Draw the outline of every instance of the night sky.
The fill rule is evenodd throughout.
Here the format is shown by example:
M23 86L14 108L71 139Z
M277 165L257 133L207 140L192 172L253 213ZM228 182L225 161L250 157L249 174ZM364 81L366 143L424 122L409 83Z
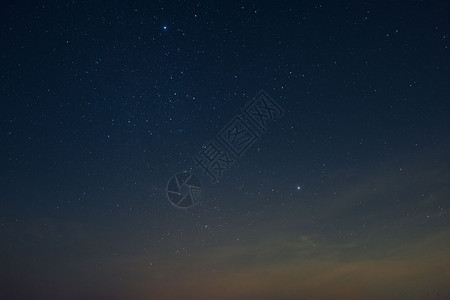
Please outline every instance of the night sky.
M438 1L73 1L11 1L0 4L0 299L232 299L450 299L450 1ZM200 181L201 195L190 208L178 208L168 200L169 181L176 174L191 175ZM195 161L213 142L233 161L214 183ZM250 128L255 137L243 153L233 153L220 138L229 134L234 121ZM245 111L246 106L257 103L260 96L280 110L272 117L266 109L263 129ZM244 146L247 138L236 138ZM181 194L193 191L185 186Z

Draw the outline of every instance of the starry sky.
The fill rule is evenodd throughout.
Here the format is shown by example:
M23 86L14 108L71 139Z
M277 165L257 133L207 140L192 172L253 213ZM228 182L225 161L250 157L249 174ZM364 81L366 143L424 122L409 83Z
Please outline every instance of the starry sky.
M4 1L0 7L0 298L5 299L359 299L450 299L450 48L450 2L441 1L72 1ZM219 181L212 184L193 160L263 90L285 113L269 122L252 145L223 173ZM196 174L203 190L198 204L181 210L170 203L165 191L170 178L181 171Z

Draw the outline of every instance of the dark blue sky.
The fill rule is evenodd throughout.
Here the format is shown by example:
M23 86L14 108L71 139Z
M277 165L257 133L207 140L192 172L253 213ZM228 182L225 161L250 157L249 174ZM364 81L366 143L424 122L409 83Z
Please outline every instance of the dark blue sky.
M343 299L411 299L448 299L450 292L446 283L449 245L450 115L449 4L444 1L361 2L291 1L216 2L196 1L71 1L54 3L38 1L31 4L11 2L0 5L0 191L0 299L276 299L324 298ZM262 89L285 111L214 185L194 167L193 158L250 102ZM181 210L171 205L166 196L166 185L173 175L184 170L196 174L202 182L202 198L193 208Z

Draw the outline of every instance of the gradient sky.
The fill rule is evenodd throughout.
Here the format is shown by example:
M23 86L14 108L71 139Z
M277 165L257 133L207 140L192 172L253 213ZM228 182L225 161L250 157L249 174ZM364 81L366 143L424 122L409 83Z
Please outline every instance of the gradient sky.
M0 189L0 299L362 299L450 299L450 48L450 4L445 1L398 1L394 2L327 1L73 1L0 4ZM266 131L213 185L194 165L193 159L256 95L262 89L285 111L282 117L267 123ZM202 196L198 204L185 210L172 206L166 195L166 186L172 175L186 171L196 175L202 183Z

